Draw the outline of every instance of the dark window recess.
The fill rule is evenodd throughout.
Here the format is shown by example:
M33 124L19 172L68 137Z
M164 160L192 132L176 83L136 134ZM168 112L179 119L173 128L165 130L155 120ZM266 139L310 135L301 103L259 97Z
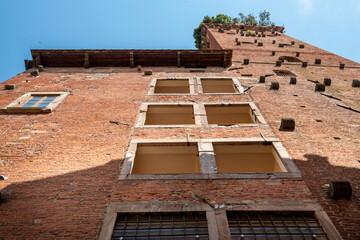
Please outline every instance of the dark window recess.
M118 213L111 240L130 239L196 239L208 239L209 237L206 216L206 212L183 212L181 213L147 213L141 214L133 213Z
M183 66L186 68L207 68L207 66L206 65L198 64L190 64Z
M315 217L313 212L227 212L227 216L229 224L232 239L240 239L244 240L251 239L307 239L311 240L315 239L319 240L328 239L326 233L325 233Z
M286 77L296 76L295 74L290 71L286 70L273 70L273 71L277 76Z
M285 60L283 61L292 62L303 62L301 60L295 57L289 56L282 56L280 57L279 58L279 59L282 58Z

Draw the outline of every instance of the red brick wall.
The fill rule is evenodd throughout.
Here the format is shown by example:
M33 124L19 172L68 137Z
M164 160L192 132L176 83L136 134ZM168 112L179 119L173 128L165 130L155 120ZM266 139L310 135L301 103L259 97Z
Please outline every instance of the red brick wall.
M281 84L278 91L270 91L268 84L252 87L250 94L276 135L282 142L292 158L301 171L305 181L314 195L330 217L344 239L359 239L360 217L360 193L358 187L360 183L360 152L359 148L360 138L360 117L359 113L341 108L337 104L345 105L360 110L360 89L351 87L352 79L359 79L360 68L359 64L316 47L285 35L270 37L242 37L238 34L234 35L217 32L217 29L209 29L223 49L234 48L233 55L234 67L242 68L234 71L234 75L251 74L258 79L260 75L273 74L272 69L279 69L289 70L297 75L297 85L289 85L289 77L279 77L275 75L266 78L266 82L277 81ZM332 200L327 193L329 180L346 180L350 182L353 192L352 200ZM303 69L299 63L289 63L276 68L274 64L279 56L295 56L295 52L300 52L299 60L309 62L309 67ZM325 77L332 79L332 85L326 88L325 94L334 96L342 100L330 99L314 91L316 85L309 80L322 82ZM278 130L282 117L293 117L296 122L296 128L294 132L282 132ZM256 44L243 44L239 46L234 43L235 36L241 41L253 42L255 38L264 43L263 48ZM278 43L290 43L295 40L295 45L279 48ZM241 65L244 58L250 58L250 65ZM315 66L314 62L317 57L323 61L321 65ZM338 66L341 61L348 67L341 71ZM305 44L305 49L299 49L299 44ZM271 56L271 51L276 51L275 56ZM272 40L276 40L276 44L272 44Z
M4 200L0 205L0 238L11 239L98 239L105 209L110 202L146 200L193 200L191 193L195 192L210 200L220 204L237 200L295 200L307 202L319 201L345 239L356 239L360 237L359 163L360 123L359 114L337 106L340 102L314 92L314 84L307 79L322 81L323 77L332 77L332 86L326 88L326 93L344 99L342 103L357 109L360 101L359 89L351 88L351 79L358 77L360 65L306 44L299 58L311 62L316 57L323 58L323 65L303 68L295 64L283 65L280 69L290 70L298 76L298 84L289 86L289 78L271 76L266 79L267 84L256 84L260 75L273 74L274 62L280 54L269 56L272 48L270 37L264 39L264 50L256 46L235 46L234 35L212 31L222 48L234 48L234 66L240 69L208 68L206 73L191 73L186 68L153 68L155 75L147 77L129 68L117 68L112 73L96 74L84 73L84 69L70 70L78 73L64 73L67 69L48 69L38 77L30 77L28 73L22 73L0 85L1 90L5 83L16 83L16 89L11 91L0 90L0 108L4 107L28 91L71 91L71 95L51 114L39 115L0 115L0 173L9 178L0 182L0 187ZM301 170L304 180L249 179L237 180L125 180L118 180L119 170L131 139L184 139L187 132L192 137L210 138L229 137L259 137L260 131L267 137L279 137L291 157ZM133 128L141 102L164 102L193 101L203 102L228 101L254 101L270 127L249 127L142 129ZM212 96L208 95L180 96L147 96L150 80L155 77L240 76L244 74L253 74L253 78L240 79L244 86L255 86L246 94L234 96ZM331 200L326 193L329 180L349 180L353 188L353 200ZM278 132L281 117L294 117L296 122L295 132ZM300 48L287 46L280 53L293 56ZM269 81L280 81L279 91L269 90ZM341 70L335 66L341 61L352 67ZM276 42L293 40L283 34ZM246 57L250 58L250 65L242 65L241 60ZM113 124L108 121L117 121L131 126Z
M195 192L210 200L220 203L234 199L252 200L257 199L285 199L308 200L312 198L310 192L301 180L229 180L147 181L118 181L119 170L130 139L139 138L164 139L184 138L187 132L192 137L213 138L226 137L260 137L259 132L263 132L265 136L274 137L269 127L234 128L136 129L132 127L135 122L141 102L216 101L252 101L248 95L226 96L147 96L150 80L154 77L181 76L232 76L232 72L224 72L224 68L214 68L208 73L191 73L185 68L154 68L155 74L149 77L145 77L134 69L122 69L121 72L102 75L81 73L68 74L56 73L41 73L39 77L31 78L28 73L23 73L6 82L17 84L14 91L1 91L0 107L4 107L27 91L71 91L71 95L51 114L39 115L1 115L1 155L2 173L9 179L0 182L4 199L0 206L2 228L0 232L1 237L37 238L41 236L45 238L96 238L100 230L102 216L109 201L162 200L194 200L190 193ZM108 121L118 121L131 126L112 124Z

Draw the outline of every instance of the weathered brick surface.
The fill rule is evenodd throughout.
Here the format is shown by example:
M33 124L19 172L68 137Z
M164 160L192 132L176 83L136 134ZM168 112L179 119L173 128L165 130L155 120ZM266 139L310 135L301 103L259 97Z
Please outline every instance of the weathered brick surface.
M299 59L309 61L308 68L301 68L300 63L289 63L275 68L275 61L280 55L278 43L290 43L293 39L285 35L261 38L262 47L252 44L243 44L236 46L233 38L238 37L240 42L254 38L211 31L222 48L233 48L234 70L221 68L207 68L206 73L190 73L189 69L172 67L167 68L153 67L153 75L149 76L130 68L99 68L90 73L91 69L73 68L63 69L47 68L37 77L30 77L30 73L22 73L1 84L0 89L6 84L16 84L15 90L0 90L0 108L4 107L28 91L68 91L72 93L51 114L35 115L0 115L0 173L9 178L0 182L0 187L4 200L0 205L0 239L98 239L104 212L109 203L146 200L161 200L170 201L183 200L196 201L191 194L196 193L217 204L226 204L235 201L268 201L286 200L304 202L319 202L345 239L358 239L360 222L359 164L360 124L359 113L335 105L340 104L359 109L360 96L358 88L351 88L351 82L359 73L360 65L297 40L295 45L281 48L281 55L294 56L297 51L301 53ZM303 179L152 180L118 180L121 165L131 139L184 139L187 132L193 138L238 138L259 137L261 132L267 137L278 137L301 171ZM133 128L142 102L180 102L254 101L269 126L246 127L146 128ZM201 76L238 76L243 86L254 86L246 94L237 95L147 96L151 79L157 77L197 77ZM352 200L331 200L326 192L329 180L349 180L353 189ZM314 91L316 85L308 80L323 82L324 77L332 78L332 85L326 87L325 93L343 100L332 99ZM278 131L282 117L295 118L296 126L293 132ZM297 75L297 85L289 85L290 77L279 77L274 74L273 69L289 70ZM280 85L279 91L270 90L270 81L278 81ZM338 69L339 62L344 62L353 68ZM315 58L322 58L322 65L312 66ZM267 75L265 84L258 84L259 76ZM250 65L242 65L243 58L250 58ZM116 121L130 125L116 125L108 121ZM297 48L300 43L305 45L304 49ZM271 50L277 51L275 56L271 56ZM252 77L243 77L244 74L252 74ZM278 44L271 44L274 38Z
M209 201L215 204L225 204L229 201L251 200L257 201L274 200L288 200L309 201L312 197L305 184L302 180L289 180L248 179L244 180L184 180L140 181L123 181L118 183L116 187L116 193L112 195L111 201L132 201L155 200L163 199L169 201L175 201L179 199L195 201L191 193L195 193L204 197Z
M273 69L286 69L297 75L297 85L289 85L290 77L279 77L275 75L266 78L267 84L253 87L249 92L277 137L279 137L292 158L301 171L305 181L314 195L330 217L341 234L346 239L356 239L360 237L358 230L360 226L360 196L359 187L360 165L359 161L360 153L359 149L360 137L360 114L340 107L336 104L346 105L360 111L360 93L358 89L351 87L351 82L360 72L359 64L292 38L285 35L274 37L261 38L265 47L259 47L253 44L243 44L239 46L234 45L232 38L238 37L240 41L253 41L253 37L242 37L238 35L230 35L216 32L214 29L210 29L211 33L216 39L222 48L231 48L235 49L234 53L235 67L244 67L233 72L235 76L250 73L257 78L262 75L271 74ZM346 180L350 182L353 190L353 196L351 200L331 200L327 193L329 180ZM295 52L300 52L299 60L308 61L311 65L302 69L299 63L288 63L280 67L275 67L275 62L279 56L295 56ZM332 99L314 92L315 84L307 80L323 82L324 77L332 78L332 86L326 86L325 94L333 96L341 100ZM283 132L278 130L281 122L281 117L290 117L295 119L296 127L294 132ZM290 43L292 39L297 43L293 46L287 46L283 49L272 43L273 38L277 42ZM269 91L269 84L274 80L279 81L281 88L277 91ZM313 66L314 58L322 58L322 65ZM338 66L340 62L344 62L349 67L341 71ZM250 58L250 65L242 65L241 61L245 58ZM305 44L305 49L298 49L298 43ZM271 50L276 50L276 56L271 56Z
M301 180L245 180L137 181L118 181L119 170L130 139L137 138L148 139L184 138L186 133L195 138L244 137L260 137L259 132L270 138L275 136L268 126L243 128L236 127L202 128L135 129L131 126L135 123L140 104L144 102L163 102L194 101L205 102L228 101L252 101L248 94L233 96L150 96L146 95L152 78L174 76L190 77L199 76L232 76L233 72L223 72L224 69L213 69L208 73L191 73L186 69L159 69L154 69L154 76L146 77L134 70L124 69L120 73L100 74L76 73L54 73L42 72L37 78L28 78L28 73L22 73L7 82L15 82L18 86L15 91L1 91L1 108L27 91L71 91L71 95L51 114L43 115L1 115L1 155L2 173L9 179L0 183L5 200L0 206L2 228L0 232L0 237L11 238L97 238L100 230L102 216L109 201L164 200L192 200L191 193L195 191L206 198L219 203L236 199L253 200L283 199L312 200L311 193ZM115 121L130 124L130 126L113 124L108 121ZM23 231L16 231L21 226Z

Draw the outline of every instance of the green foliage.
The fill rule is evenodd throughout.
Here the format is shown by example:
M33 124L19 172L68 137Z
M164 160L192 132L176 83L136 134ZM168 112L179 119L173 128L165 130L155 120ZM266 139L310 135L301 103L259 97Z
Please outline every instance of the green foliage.
M239 18L233 18L232 21L232 23L239 23Z
M238 20L241 24L242 23L249 25L255 25L266 26L275 25L275 23L270 20L270 12L268 12L265 10L260 12L259 12L258 16L254 16L253 14L244 15L243 13L239 13L239 17Z
M270 20L270 13L264 10L265 11L259 12L258 18L259 17L258 25L265 26L275 25L275 23Z
M199 49L201 48L201 23L212 23L225 24L229 24L233 22L233 20L230 16L223 14L219 14L215 16L217 17L211 16L213 17L205 16L204 16L203 20L198 27L194 29L193 34L193 36L195 40L195 47Z
M193 36L195 40L195 47L199 49L201 48L201 22L200 25L196 28L195 28L193 32Z
M213 16L212 18L208 16L205 16L202 22L203 23L208 23L212 22L212 20Z
M257 25L257 21L255 16L252 14L244 15L243 13L239 13L239 22L242 23L249 25Z
M209 17L211 16L204 16L203 20L198 27L194 29L193 36L195 40L195 47L199 49L201 48L201 23L213 23L222 24L241 23L249 25L259 25L266 26L275 25L275 23L270 20L270 13L265 10L260 12L259 12L258 16L256 16L252 14L244 15L243 13L239 13L239 17L237 17L233 18L227 15L223 14L218 14L214 17L215 16Z
M215 18L213 16L212 19L212 23L223 24L228 24L232 23L232 18L230 16L222 14L217 14Z

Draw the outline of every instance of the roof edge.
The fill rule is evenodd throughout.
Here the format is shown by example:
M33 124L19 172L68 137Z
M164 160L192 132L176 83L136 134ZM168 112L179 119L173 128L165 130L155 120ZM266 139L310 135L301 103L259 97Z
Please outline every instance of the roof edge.
M25 60L26 69L33 67L37 67L42 64L45 67L119 67L117 66L134 67L138 65L147 66L175 66L179 67L184 66L202 66L206 67L210 66L225 67L231 66L232 62L232 49L210 50L162 49L146 50L148 49L32 49L31 52L33 60Z

